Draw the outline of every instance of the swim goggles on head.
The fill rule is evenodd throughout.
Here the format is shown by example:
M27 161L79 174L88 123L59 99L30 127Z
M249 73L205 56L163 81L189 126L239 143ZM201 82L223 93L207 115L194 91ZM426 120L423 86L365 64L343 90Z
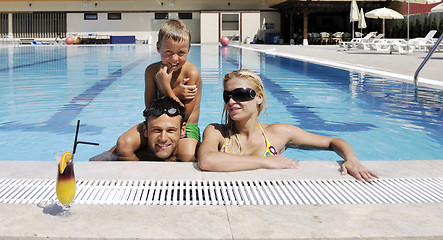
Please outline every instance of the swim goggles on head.
M223 93L223 98L225 103L228 103L231 98L235 101L242 102L249 101L253 99L256 95L256 93L253 89L249 88L237 88L235 89L230 91L226 91L226 89Z
M159 117L165 113L170 117L174 117L180 115L180 110L176 108L172 107L168 109L165 108L163 109L152 108L146 109L143 111L143 116L146 118L150 117L148 116Z

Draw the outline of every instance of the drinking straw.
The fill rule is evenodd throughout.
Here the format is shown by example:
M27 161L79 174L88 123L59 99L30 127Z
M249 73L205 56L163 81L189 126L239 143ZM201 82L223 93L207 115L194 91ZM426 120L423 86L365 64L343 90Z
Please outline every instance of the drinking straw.
M77 141L78 137L79 128L80 122L80 120L78 120L76 130L74 144L72 155L74 155L76 150L77 144L81 143L81 144L98 145L100 144L98 143L87 142L81 141Z
M82 144L97 145L98 147L99 143L87 142L81 141L77 141L77 144Z
M74 155L76 150L77 144L78 133L79 129L80 121L79 119L77 122L77 125L76 130L74 143L72 155Z

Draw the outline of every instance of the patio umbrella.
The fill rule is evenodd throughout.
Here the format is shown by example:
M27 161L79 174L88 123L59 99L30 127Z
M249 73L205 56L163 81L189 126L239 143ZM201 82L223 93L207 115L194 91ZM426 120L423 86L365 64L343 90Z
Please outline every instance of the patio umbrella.
M436 6L431 9L431 12L434 13L439 12L443 12L443 4L440 4Z
M366 21L365 20L363 8L361 8L360 14L361 18L358 23L358 27L360 28L362 34L362 29L367 27Z
M260 30L259 28L259 39L263 40L264 44L266 41L266 33L265 35L266 31L266 20L264 17L262 23Z
M365 16L369 18L382 19L383 21L382 33L385 34L385 19L404 19L403 15L391 9L383 7L384 8L381 8L375 9L366 13Z
M350 15L350 21L352 24L352 38L354 38L354 23L355 21L359 21L361 17L360 16L357 5L356 0L352 0L351 2Z
M261 28L262 30L266 30L266 20L264 17L263 20Z
M409 20L410 12L409 14L410 7L410 3L425 4L431 4L440 2L443 0L397 0L400 1L407 1L408 5L407 22L407 40L409 40Z

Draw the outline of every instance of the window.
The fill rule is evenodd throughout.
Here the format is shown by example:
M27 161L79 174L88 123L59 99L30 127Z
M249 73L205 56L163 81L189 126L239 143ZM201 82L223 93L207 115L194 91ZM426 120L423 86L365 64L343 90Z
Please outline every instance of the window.
M121 20L121 13L108 13L108 20Z
M164 19L168 19L168 13L155 13L155 19L159 20Z
M192 13L178 13L179 20L180 19L192 19Z
M96 13L84 13L84 20L97 20L98 18L98 14Z

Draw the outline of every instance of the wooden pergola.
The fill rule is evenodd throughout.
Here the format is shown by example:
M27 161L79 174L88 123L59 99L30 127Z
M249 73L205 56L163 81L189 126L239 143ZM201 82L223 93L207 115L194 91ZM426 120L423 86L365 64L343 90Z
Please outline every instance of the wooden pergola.
M293 29L294 20L294 16L301 14L303 15L303 31L304 43L308 38L308 18L309 14L323 14L321 15L336 14L349 15L350 10L351 0L288 0L283 2L270 6L271 8L278 9L282 15L286 14L290 16L290 33L291 37L294 33L294 27ZM377 8L384 7L389 7L395 9L401 7L401 2L394 2L399 4L393 4L392 0L357 0L358 7L363 8L367 11Z

